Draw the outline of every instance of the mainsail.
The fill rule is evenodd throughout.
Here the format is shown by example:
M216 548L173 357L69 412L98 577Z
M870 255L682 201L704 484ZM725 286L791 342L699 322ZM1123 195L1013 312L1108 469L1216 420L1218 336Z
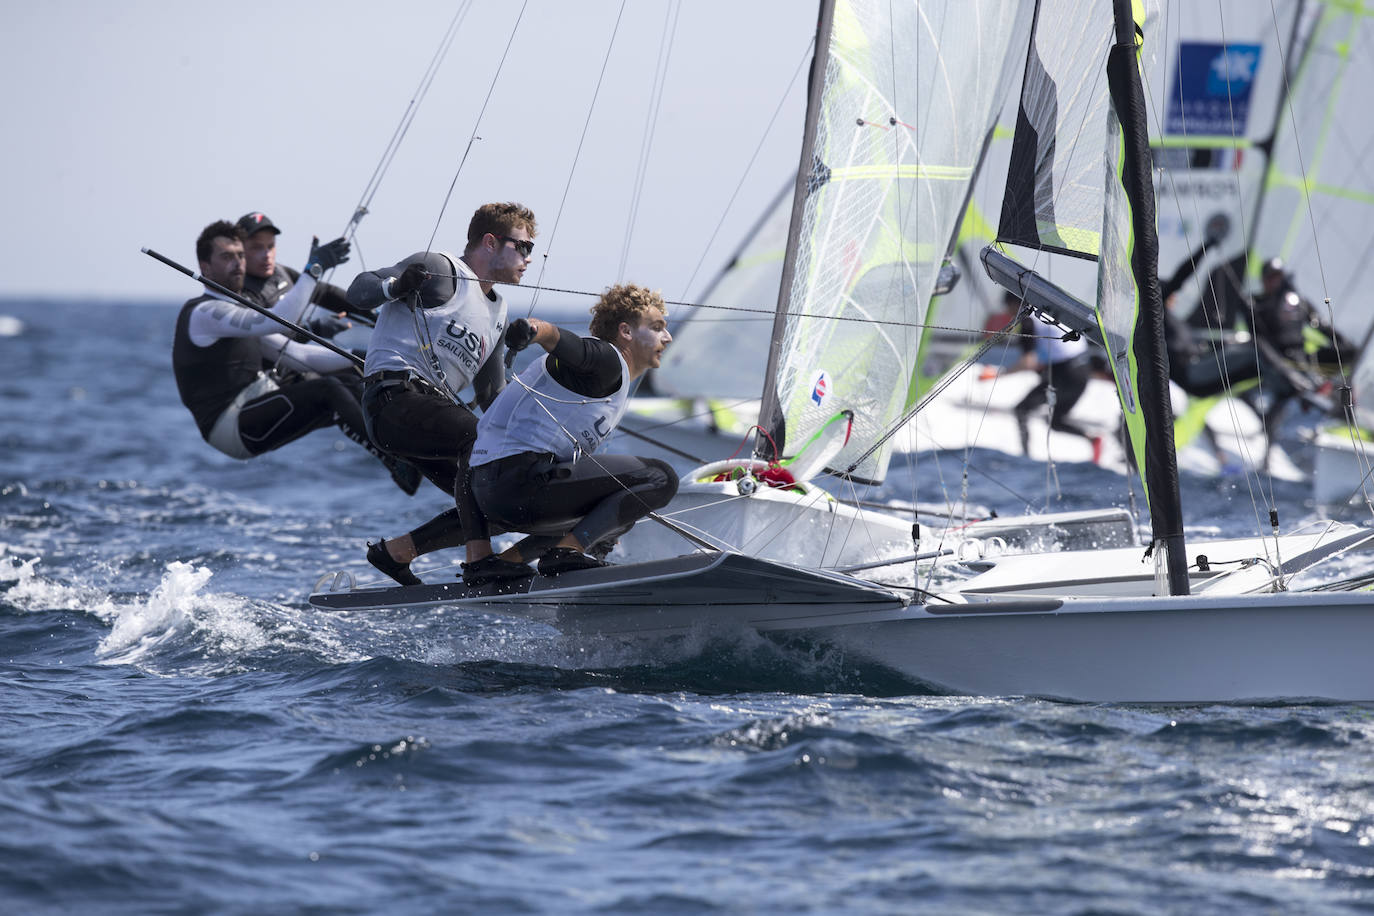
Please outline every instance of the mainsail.
M1142 471L1155 537L1171 593L1187 593L1187 580L1163 328L1163 308L1157 274L1158 259L1153 188L1150 177L1147 120L1139 57L1146 18L1143 6L1123 0L1046 0L1040 4L1028 53L999 234L1002 242L1098 260L1096 308L1099 337L1107 349L1137 465Z
M1374 120L1369 118L1367 95L1374 84L1374 11L1368 4L1312 3L1302 20L1289 78L1289 95L1275 126L1272 155L1264 180L1264 200L1257 218L1252 250L1259 258L1280 257L1301 291L1320 306L1323 318L1334 317L1335 328L1356 343L1363 342L1374 324L1374 302L1368 294L1367 267L1374 250L1374 173L1368 162L1374 147ZM1321 300L1331 298L1331 316Z
M854 435L830 466L858 480L881 481L890 455L873 447L901 418L916 371L924 320L942 263L951 247L979 160L1015 72L1009 50L1024 40L1031 18L1031 3L1020 3L1009 14L1007 4L990 0L953 0L943 3L843 0L822 5L801 162L795 191L790 234L765 380L760 423L772 438L758 445L765 458L807 438L843 409L855 414Z
M772 325L788 237L792 185L791 180L748 234L730 261L701 296L701 306L682 318L674 330L675 343L663 354L662 365L653 374L655 392L676 397L703 397L732 402L756 396L763 386L768 336Z
M1156 174L1161 274L1170 275L1189 261L1207 239L1206 270L1198 263L1195 283L1186 288L1178 307L1183 314L1196 302L1209 303L1193 320L1197 326L1229 331L1216 325L1217 302L1242 291L1247 283L1246 254L1256 229L1273 139L1287 105L1290 83L1288 62L1300 56L1295 47L1303 6L1302 0L1278 0L1259 17L1248 0L1221 0L1207 3L1173 5L1147 37L1149 46L1158 50L1153 68L1148 66L1151 140Z

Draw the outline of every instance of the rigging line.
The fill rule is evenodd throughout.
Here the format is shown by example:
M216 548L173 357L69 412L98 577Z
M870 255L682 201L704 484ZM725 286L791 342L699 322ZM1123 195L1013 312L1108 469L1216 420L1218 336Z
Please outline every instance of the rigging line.
M652 101L646 116L645 134L642 140L640 153L617 275L618 282L623 282L632 240L640 206L654 138L662 107L662 98L682 3L678 0L665 9L664 31L661 37L654 86L651 92Z
M1267 498L1272 506L1274 497L1274 483L1272 473L1267 461L1257 463L1240 431L1238 407L1233 397L1226 397L1226 406L1238 444L1246 463L1245 479L1259 536L1265 536L1259 505L1255 490L1258 483L1263 489L1264 475L1268 470L1269 491ZM1226 83L1228 114L1233 148L1237 145L1235 105L1231 81L1228 77ZM1228 391L1232 388L1229 368L1221 358L1221 351L1216 345L1211 348L1213 359ZM1228 261L1221 266L1227 272L1230 282L1250 300L1244 277L1235 277ZM1245 241L1249 238L1249 231L1246 226L1246 210L1242 206L1238 211L1243 253L1247 253ZM1180 224L1185 223L1172 169L1164 169L1174 192L1175 206L1178 211ZM1157 106L1150 106L1157 135L1163 137L1164 131L1159 119ZM1223 47L1227 45L1224 14L1219 0L1217 12L1221 26ZM1205 279L1206 287L1215 302L1219 298L1210 272ZM1259 374L1259 353L1256 345L1254 353L1259 391L1263 394L1264 384L1263 379ZM1212 315L1204 310L1203 316L1209 328L1219 335L1224 334L1224 328L1212 327ZM1243 200L1239 171L1233 174L1237 199ZM1203 279L1199 275L1193 282L1200 302L1203 297ZM1179 117L1184 120L1183 135L1188 136L1186 111L1180 110ZM1272 446L1266 430L1266 455ZM1280 60L1284 61L1281 40L1279 46ZM1191 171L1192 165L1190 160L1184 170ZM1275 19L1274 30L1278 37L1278 25ZM1285 63L1281 68L1286 76L1287 68ZM1174 74L1176 79L1181 79L1181 72ZM1200 219L1200 211L1193 214ZM1253 313L1253 301L1249 302ZM1192 242L1186 242L1190 249ZM1181 60L1177 65L1181 68Z
M481 138L476 133L496 87L529 1L525 0L521 7L506 44L473 127L473 131L466 146L441 207L432 233L425 250L426 255L433 250L433 243L457 182L474 143Z
M572 442L574 459L580 453L583 460L589 460L605 473L622 489L643 506L645 502L641 496L633 491L619 476L611 472L594 452L582 452L579 438L572 433L548 407L544 401L578 405L592 401L609 402L609 398L592 398L585 396L579 401L573 401L538 392L517 374L512 377L512 381L523 389L554 424ZM685 539L698 551L735 549L731 545L701 529L692 530L667 518L655 510L650 510L645 517L652 519ZM589 544L583 549L590 549L593 545Z
M903 183L900 179L892 182L895 198L896 226L899 239L898 246L902 272L910 272L905 241L906 215L902 193ZM899 92L895 30L889 30L887 37L889 60L889 71L892 75L891 95L892 99L890 118L894 121L901 108L898 103ZM907 375L908 383L920 372L919 359L924 338L920 331L916 333L916 346L910 346L910 333L903 329L904 352L913 354L912 365ZM897 290L900 314L907 315L908 299L905 277L895 277L889 282L900 284ZM903 135L892 133L894 161L900 166L903 161ZM918 503L920 475L911 474L909 492L912 504ZM916 114L912 120L918 122L922 120L921 94L917 92L915 96ZM916 43L916 71L921 72L921 43L919 39ZM896 23L896 15L893 1L888 2L888 22ZM912 515L913 529L919 522L919 512L913 508ZM918 163L923 159L918 145L914 154ZM915 243L920 244L920 225L918 220ZM927 311L919 313L923 320L928 317L929 300L927 300ZM927 131L921 130L918 142L923 142ZM915 549L919 553L919 544L914 544ZM931 576L935 573L932 565Z
M1281 69L1284 82L1285 104L1293 135L1293 144L1304 185L1302 200L1306 210L1310 227L1313 235L1313 247L1324 297L1329 299L1329 295L1321 249L1317 235L1315 219L1312 208L1310 191L1307 187L1308 177L1296 121L1291 104L1292 93L1287 66L1280 41L1278 45L1280 52L1280 59L1286 64ZM1313 31L1308 37L1309 42L1314 42L1323 17L1319 12L1318 20L1313 26ZM1277 13L1271 0L1271 15L1274 20L1277 33Z
M413 95L402 115L373 173L365 187L353 214L343 233L346 237L353 239L358 224L369 211L369 207L404 138L442 63L446 58L458 33L459 26L472 6L472 0L466 0L455 13Z
M1252 479L1251 470L1257 465L1240 430L1238 406L1233 397L1226 397L1227 409L1231 422L1231 426L1246 462L1245 479L1256 521L1257 529L1263 537L1258 504L1255 492L1256 483L1260 481L1261 471L1256 470ZM1230 376L1229 368L1221 358L1220 350L1216 345L1210 348L1214 362L1228 392L1233 387ZM1215 302L1218 298L1216 289L1212 282L1212 275L1210 271L1204 280L1196 271L1195 263L1193 281L1201 307L1204 281ZM1226 82L1228 110L1228 122L1231 127L1231 137L1233 148L1237 143L1234 97L1231 91L1231 82L1229 77ZM1175 207L1179 217L1180 225L1186 224L1173 169L1166 168L1161 170L1166 177L1173 191ZM1157 135L1163 137L1165 133L1164 128L1159 116L1159 105L1147 105ZM1246 292L1248 298L1248 291L1244 291L1244 278L1235 278L1229 264L1222 264L1223 268L1236 288ZM1243 251L1248 232L1245 225L1246 213L1243 206L1238 212ZM1212 315L1204 309L1203 316L1207 323L1208 330L1214 332L1219 336L1224 334L1224 328L1212 326ZM1225 17L1219 0L1217 12L1221 25L1223 46L1227 45L1225 31ZM1182 135L1189 136L1186 106L1179 109L1179 117L1183 124ZM1239 172L1235 172L1233 177L1237 199L1243 200ZM1174 62L1179 69L1173 75L1176 85L1181 84L1181 57ZM1254 350L1257 374L1259 369L1259 356L1257 346ZM1190 249L1189 257L1192 257L1192 241L1188 240L1185 232L1185 243ZM1186 165L1183 171L1192 172L1191 158ZM1200 213L1195 204L1194 217L1200 220ZM1263 384L1261 380L1259 389L1263 392ZM1167 24L1164 33L1167 35Z
M865 317L852 317L819 313L794 312L793 316L844 322L879 324L894 328L918 328L924 330L939 330L964 334L970 337L979 337L986 333L984 329L967 328L926 323L881 320ZM729 306L665 299L665 305L766 315L772 315L775 310L755 307ZM523 289L590 297L599 297L601 293L575 289L540 285L521 284L513 281L483 280L494 285L519 286ZM1034 338L1038 335L1007 331L1006 336Z
M788 82L787 87L780 99L723 211L719 220L707 241L696 265L684 285L681 295L685 298L704 263L755 163L802 71L812 56L815 39L814 33L807 44L801 59ZM770 315L775 310L769 310Z
M994 345L1008 335L1008 331L1004 329L996 332L953 369L946 373L911 409L907 411L879 438L866 450L852 461L846 473L851 471L882 447L899 430L951 384L955 378L979 360ZM1022 312L1029 314L1029 307L1023 304Z
M533 287L534 294L526 311L526 317L533 314L539 299L542 277L548 265L548 260L551 255L558 228L594 112L595 107L623 17L627 0L622 0L615 24L605 52L593 95L563 191L541 262L539 274Z
M1273 514L1275 503L1275 484L1269 460L1274 444L1270 439L1268 423L1264 423L1265 448L1262 465L1255 473L1255 482L1259 485L1261 493L1266 496ZM1276 8L1271 0L1271 15L1283 82L1283 92L1280 99L1280 112L1283 106L1289 107L1291 117L1291 86L1288 79L1288 60L1279 30ZM1247 472L1246 479L1256 519L1256 526L1262 539L1265 535L1265 527L1261 520L1259 507L1254 497L1254 486ZM1251 228L1247 230L1244 223L1244 210L1241 214L1243 236L1247 241L1246 257L1248 265L1248 253L1249 232L1258 230L1260 207L1256 205ZM1254 347L1258 389L1263 398L1265 386L1263 376L1258 372L1260 355L1256 333ZM1234 133L1235 128L1234 101L1231 91L1231 82L1228 77L1227 84L1228 116ZM1266 172L1273 169L1273 152L1272 141L1277 132L1277 113L1275 123L1270 132L1270 146L1266 156ZM1218 9L1223 45L1226 41L1226 21L1219 5ZM1272 533L1277 548L1278 531L1273 528ZM1300 6L1295 15L1294 28L1297 29L1297 18L1301 12ZM1251 320L1253 324L1254 310L1252 300L1251 305ZM1267 494L1264 486L1266 471L1268 481ZM1219 362L1220 356L1219 351L1214 351ZM1235 179L1239 190L1239 174Z

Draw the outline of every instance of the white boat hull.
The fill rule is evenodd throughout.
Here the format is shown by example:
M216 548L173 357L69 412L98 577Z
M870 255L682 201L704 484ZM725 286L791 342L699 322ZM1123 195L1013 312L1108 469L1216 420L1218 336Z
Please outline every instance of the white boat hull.
M661 640L706 631L739 631L799 635L844 651L857 662L881 665L939 691L961 695L1032 696L1090 702L1181 703L1326 700L1374 702L1374 667L1367 656L1374 641L1374 594L1366 592L1285 592L1276 594L1175 597L1086 598L951 596L913 605L897 591L846 576L726 553L680 557L632 567L613 567L532 580L512 593L483 595L452 585L316 591L309 603L324 611L451 607L546 621L571 637Z
M734 551L807 568L842 568L910 554L949 548L962 558L978 558L1010 551L1121 547L1135 543L1134 525L1127 509L1112 508L983 520L960 524L946 531L943 518L928 514L920 517L923 534L920 545L912 542L913 515L869 510L842 503L813 485L804 493L764 486L743 497L735 481L703 482L684 480L671 504L659 513L669 520L724 544ZM644 520L623 537L614 560L636 562L681 554L693 546L668 527Z
M1096 702L1196 703L1306 700L1374 701L1374 670L1368 648L1374 644L1374 595L1366 593L1285 593L1239 597L1065 599L1051 608L999 612L995 600L971 613L969 606L910 608L883 621L818 629L816 635L867 661L879 663L942 692L963 695L1019 695Z
M1323 430L1317 433L1314 444L1313 499L1320 505L1335 507L1360 502L1365 488L1374 493L1374 487L1366 477L1374 460L1374 444L1353 441L1349 431Z

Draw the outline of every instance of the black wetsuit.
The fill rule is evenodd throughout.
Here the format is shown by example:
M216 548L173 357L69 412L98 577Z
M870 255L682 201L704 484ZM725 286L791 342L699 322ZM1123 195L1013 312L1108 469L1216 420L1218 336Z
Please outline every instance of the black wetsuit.
M563 458L553 450L567 451L566 434L558 431L564 441L550 443L549 451L522 451L479 464L473 470L473 489L482 512L494 524L530 535L518 547L521 558L529 561L544 553L569 533L584 547L602 554L640 519L667 504L677 492L678 477L665 461L617 454L578 454ZM629 381L623 377L622 360L613 344L560 329L559 341L543 361L545 376L565 391L564 398L612 399ZM514 384L503 393L501 400L527 397L527 386L539 384L540 362L521 373L522 384ZM478 450L484 449L490 418L500 414L500 402L484 418ZM561 406L552 399L542 407L557 416ZM521 415L517 410L510 418L518 422ZM609 436L614 424L602 432Z
M260 306L269 307L277 302L287 292L300 276L298 271L278 264L271 276L261 278L246 274L241 295ZM371 314L370 310L362 309L349 303L344 290L331 284L318 283L310 299L311 303L333 313L345 312Z
M238 415L237 432L249 457L277 449L315 430L335 426L394 471L396 462L376 448L368 438L359 401L361 382L355 371L309 377L290 371L276 374L278 387L243 403ZM188 301L179 313L173 340L173 364L179 395L195 419L202 436L209 442L216 422L242 391L258 380L265 363L260 337L222 337L207 346L198 346L191 341L189 327L193 311L205 301L224 301L207 294ZM243 309L230 303L223 303L226 308Z
M423 357L416 342L414 353L405 356L412 368L375 371L364 380L363 409L369 434L380 448L415 465L426 478L452 498L455 505L409 533L418 555L461 545L474 538L469 533L486 530L468 485L467 460L477 436L477 418L470 409L422 377L414 367ZM457 312L443 310L463 307L454 297L484 295L487 302L500 303L494 293L482 295L473 276L466 276L461 286L453 264L440 252L417 254L391 267L358 275L348 291L354 309L404 310L402 326L413 323L413 311L406 303L388 300L382 288L386 280L399 277L409 263L422 262L431 273L419 293L419 308L434 317L433 325L448 326ZM504 386L503 366L504 345L497 343L486 356L471 381L477 403L486 409ZM394 317L387 313L388 325L379 324L372 341L385 338L388 327L394 325Z
M1049 415L1049 425L1052 430L1073 434L1091 441L1094 437L1075 423L1067 419L1067 415L1082 397L1090 378L1090 356L1086 350L1055 362L1046 361L1039 371L1039 381L1015 407L1013 412L1017 421L1023 453L1029 452L1029 433L1027 421L1031 413L1048 403L1050 389L1055 391L1055 404ZM1034 352L1037 348L1037 336L1054 333L1053 329L1028 318L1022 325L1027 329L1021 339L1023 352Z

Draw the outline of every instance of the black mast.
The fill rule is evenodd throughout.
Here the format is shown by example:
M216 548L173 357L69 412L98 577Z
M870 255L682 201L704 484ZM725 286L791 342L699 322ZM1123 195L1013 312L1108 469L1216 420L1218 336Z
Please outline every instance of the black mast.
M824 166L813 161L815 137L825 81L833 17L833 0L821 0L815 45L808 86L808 104L799 166L794 192L794 200L777 306L770 344L760 408L759 424L773 440L757 436L754 452L757 457L767 460L776 460L782 457L785 446L785 424L775 378L787 321L787 308L793 290L793 276L800 242L801 218L809 195L824 183Z
M1115 40L1109 54L1107 68L1109 92L1122 132L1124 161L1120 178L1131 206L1132 226L1131 265L1139 300L1132 346L1138 373L1137 384L1146 433L1144 477L1152 525L1153 549L1164 551L1170 595L1187 595L1189 588L1169 388L1169 369L1165 341L1164 307L1158 277L1158 244L1146 106L1137 58L1137 42L1140 37L1132 12L1132 0L1114 0Z

